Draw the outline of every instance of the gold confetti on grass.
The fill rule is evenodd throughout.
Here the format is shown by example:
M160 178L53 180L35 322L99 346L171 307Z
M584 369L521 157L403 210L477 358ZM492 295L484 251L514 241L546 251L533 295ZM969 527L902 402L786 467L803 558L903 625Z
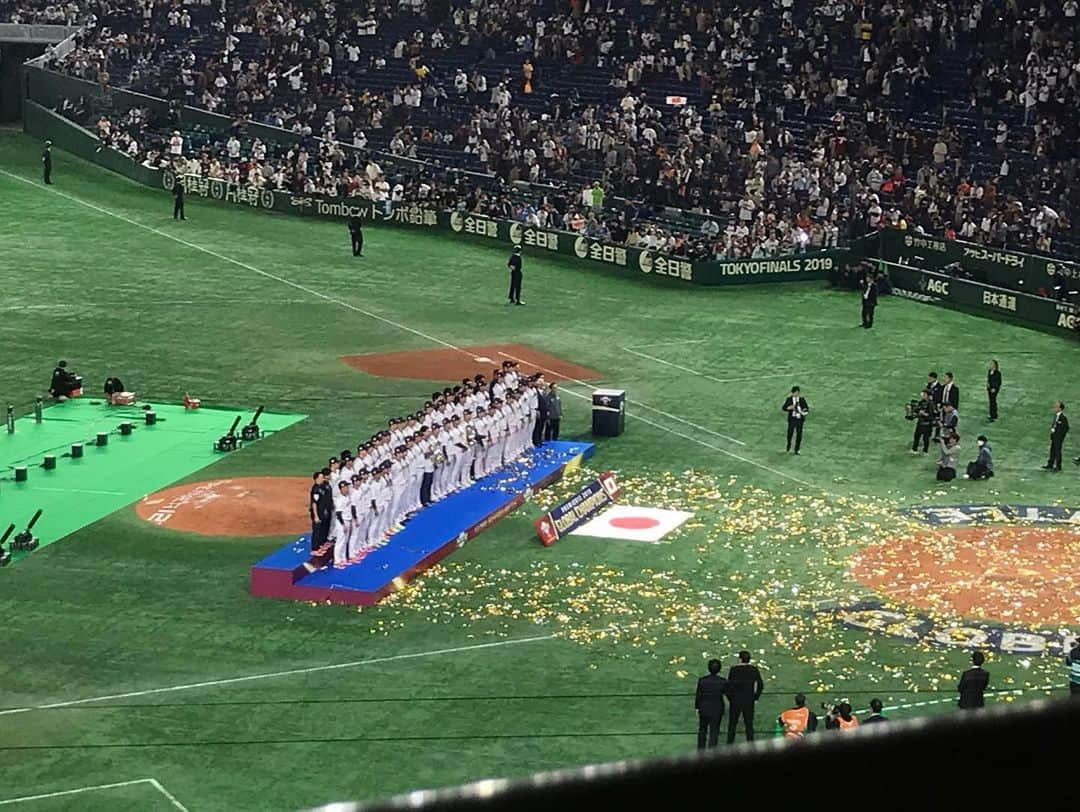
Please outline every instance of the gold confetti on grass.
M529 626L590 648L590 656L652 659L680 679L714 656L726 657L748 645L764 671L782 672L794 661L814 672L808 690L828 693L849 685L903 687L908 690L951 690L956 674L954 653L922 641L900 644L884 636L843 628L824 609L846 606L874 597L872 592L849 575L849 562L858 550L926 529L898 513L898 505L887 500L776 493L705 472L691 471L620 476L621 502L691 512L694 518L670 534L662 547L612 542L612 563L597 563L597 540L565 539L548 552L539 546L531 564L509 568L480 562L448 559L374 608L372 634L388 634L421 616L432 623L457 625L478 636L509 636ZM573 494L597 473L583 468L538 495L537 502L518 512L532 518ZM1043 683L1059 669L1052 657L1034 659L1027 687ZM937 606L923 612L937 624L959 619ZM885 607L903 608L898 595L885 589Z

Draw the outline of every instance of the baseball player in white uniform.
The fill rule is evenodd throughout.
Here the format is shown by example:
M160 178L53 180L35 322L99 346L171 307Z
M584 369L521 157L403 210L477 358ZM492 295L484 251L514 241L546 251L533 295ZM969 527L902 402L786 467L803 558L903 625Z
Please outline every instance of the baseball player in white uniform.
M350 497L350 483L342 478L338 484L338 492L335 496L334 503L334 528L332 532L334 539L334 566L339 569L343 568L348 564L349 550L354 526L353 509L353 504Z

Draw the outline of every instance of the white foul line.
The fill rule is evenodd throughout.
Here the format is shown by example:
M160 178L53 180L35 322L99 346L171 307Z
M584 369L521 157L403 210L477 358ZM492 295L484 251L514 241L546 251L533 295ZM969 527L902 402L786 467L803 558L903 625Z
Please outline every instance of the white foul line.
M0 800L0 806L11 805L18 803L62 797L96 791L100 791L144 784L148 784L166 798L174 808L182 812L190 812L185 806L156 779L146 778L92 786L79 787L74 789L21 797Z
M439 345L472 357L472 353L454 344L303 285L183 239L167 232L139 222L50 187L49 191L70 201L188 247L250 271L263 277L291 287L417 336ZM815 487L802 480L718 447L639 416L631 416L660 430L690 441L786 479L811 487ZM693 424L683 419L638 402L637 405L683 423L693 428L741 445L746 444L736 439ZM0 173L39 189L38 183L6 170L0 169ZM584 382L571 378L566 379L589 386Z
M55 189L49 189L52 193L105 215L118 219L131 225L166 238L190 248L214 257L323 300L340 306L415 335L436 344L461 352L466 352L457 346L385 317L359 307L283 277L267 272L256 267L181 238L151 226L147 225ZM0 173L37 188L38 184L12 172L0 168Z
M794 377L799 373L791 372L786 372L771 374L764 374L749 376L729 378L719 378L666 360L661 358L637 351L629 347L621 347L623 351L679 370L698 377L717 383L730 383L752 381L763 379Z
M700 439L680 432L639 415L628 413L627 417L638 420L665 432L697 444L771 473L788 480L794 481L807 487L817 489L813 484L763 464L759 463ZM684 423L696 429L723 437L717 433L673 415L635 401L635 405L641 406ZM500 355L531 365L574 382L588 386L585 382L555 372L523 359L518 358L500 351ZM564 389L568 394L592 402L590 397L568 389ZM742 445L741 441L732 440Z
M697 344L706 343L712 339L700 339L661 340L638 345L632 345L624 349L638 349L644 347L651 348L673 346L678 345Z
M68 707L86 704L188 690L237 684L247 682L353 668L371 665L445 655L555 639L554 634L503 640L442 649L387 656L356 661L257 674L156 688L11 709L0 710L0 716L33 711Z
M735 438L694 423L683 418L651 406L635 399L631 401L634 405L667 417L704 433L710 434L741 446L745 446L745 443ZM499 355L537 368L568 381L576 383L588 388L593 386L585 381L580 380L519 357L500 351ZM587 399L587 397L578 393L565 389L571 395ZM665 431L665 427L654 424ZM635 415L628 415L635 418Z

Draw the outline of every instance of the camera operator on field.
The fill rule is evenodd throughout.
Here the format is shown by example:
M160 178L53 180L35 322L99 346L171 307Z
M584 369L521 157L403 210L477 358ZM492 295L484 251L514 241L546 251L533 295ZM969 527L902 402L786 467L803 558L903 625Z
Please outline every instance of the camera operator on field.
M825 720L827 730L837 730L841 731L852 730L858 727L859 723L858 719L853 713L850 703L846 702L842 702L835 705L830 705L823 703L822 707L826 711Z
M918 448L921 441L922 447L922 453L928 453L931 435L936 419L936 410L929 391L925 389L921 392L920 400L912 400L907 404L905 418L915 421L915 427L912 444L911 453L915 454L919 453Z

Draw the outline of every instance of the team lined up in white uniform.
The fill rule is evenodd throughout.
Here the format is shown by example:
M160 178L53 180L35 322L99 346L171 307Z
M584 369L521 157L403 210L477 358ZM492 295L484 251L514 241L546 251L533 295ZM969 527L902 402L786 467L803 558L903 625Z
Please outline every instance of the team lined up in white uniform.
M389 421L389 427L359 446L355 455L347 452L330 460L328 476L333 495L333 509L327 547L332 545L334 566L341 568L358 561L400 529L408 516L508 464L533 445L544 384L541 375L523 379L510 361L487 382L482 375L437 395L418 413Z

